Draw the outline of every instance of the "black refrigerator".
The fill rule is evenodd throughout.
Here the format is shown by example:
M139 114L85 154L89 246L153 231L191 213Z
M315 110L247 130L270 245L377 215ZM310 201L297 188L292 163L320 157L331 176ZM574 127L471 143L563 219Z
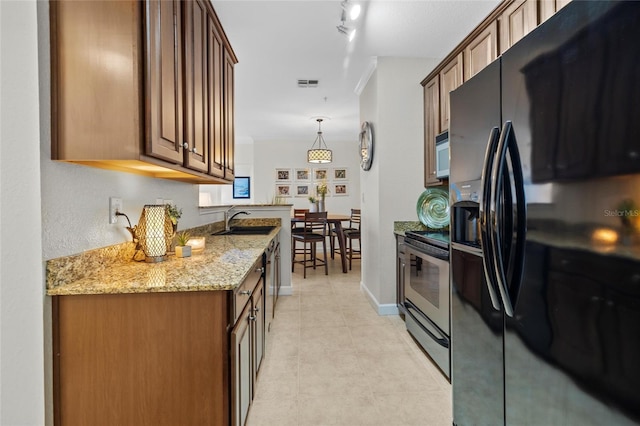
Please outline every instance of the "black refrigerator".
M453 420L455 425L615 425L640 424L640 41L640 2L573 1L513 46L493 63L451 93L450 158L451 236L451 378L453 393Z

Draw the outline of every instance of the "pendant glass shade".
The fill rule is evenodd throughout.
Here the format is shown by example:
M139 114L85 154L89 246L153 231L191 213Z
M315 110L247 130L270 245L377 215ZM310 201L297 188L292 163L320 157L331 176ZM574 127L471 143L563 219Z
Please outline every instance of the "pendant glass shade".
M167 251L167 240L173 233L171 221L167 213L165 205L145 205L138 223L136 231L140 244L145 255L145 261L150 262L160 262L165 260Z
M332 151L328 149L310 149L307 153L307 161L310 163L317 163L319 164L324 163L328 163L332 162Z
M319 164L332 162L332 152L326 145L322 136L321 125L322 119L317 119L319 126L317 134L317 137L312 146L312 148L307 151L307 162Z

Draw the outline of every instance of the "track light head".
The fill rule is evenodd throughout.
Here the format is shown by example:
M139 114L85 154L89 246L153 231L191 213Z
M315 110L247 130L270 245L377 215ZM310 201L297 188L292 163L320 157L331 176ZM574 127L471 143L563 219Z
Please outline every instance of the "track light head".
M348 40L351 41L353 40L355 36L356 30L355 28L350 28L342 24L337 26L336 27L340 33L348 37Z

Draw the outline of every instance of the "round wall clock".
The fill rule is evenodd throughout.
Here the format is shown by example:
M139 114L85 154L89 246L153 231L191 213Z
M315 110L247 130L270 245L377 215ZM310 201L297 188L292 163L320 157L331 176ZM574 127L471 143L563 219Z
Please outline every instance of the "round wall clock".
M361 130L359 138L360 144L360 164L362 169L366 171L371 168L374 151L374 140L372 128L371 124L366 121L362 123Z

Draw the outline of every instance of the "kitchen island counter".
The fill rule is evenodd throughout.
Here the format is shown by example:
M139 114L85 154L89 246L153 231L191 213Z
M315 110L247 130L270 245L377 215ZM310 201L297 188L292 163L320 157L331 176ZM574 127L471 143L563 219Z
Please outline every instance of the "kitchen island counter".
M239 286L251 271L253 265L280 231L280 219L264 219L261 224L277 225L268 235L209 235L210 233L193 233L193 235L206 235L206 245L203 252L186 258L178 258L169 254L166 261L154 264L131 260L135 252L132 243L90 251L76 255L47 261L47 296L173 292L232 290Z

